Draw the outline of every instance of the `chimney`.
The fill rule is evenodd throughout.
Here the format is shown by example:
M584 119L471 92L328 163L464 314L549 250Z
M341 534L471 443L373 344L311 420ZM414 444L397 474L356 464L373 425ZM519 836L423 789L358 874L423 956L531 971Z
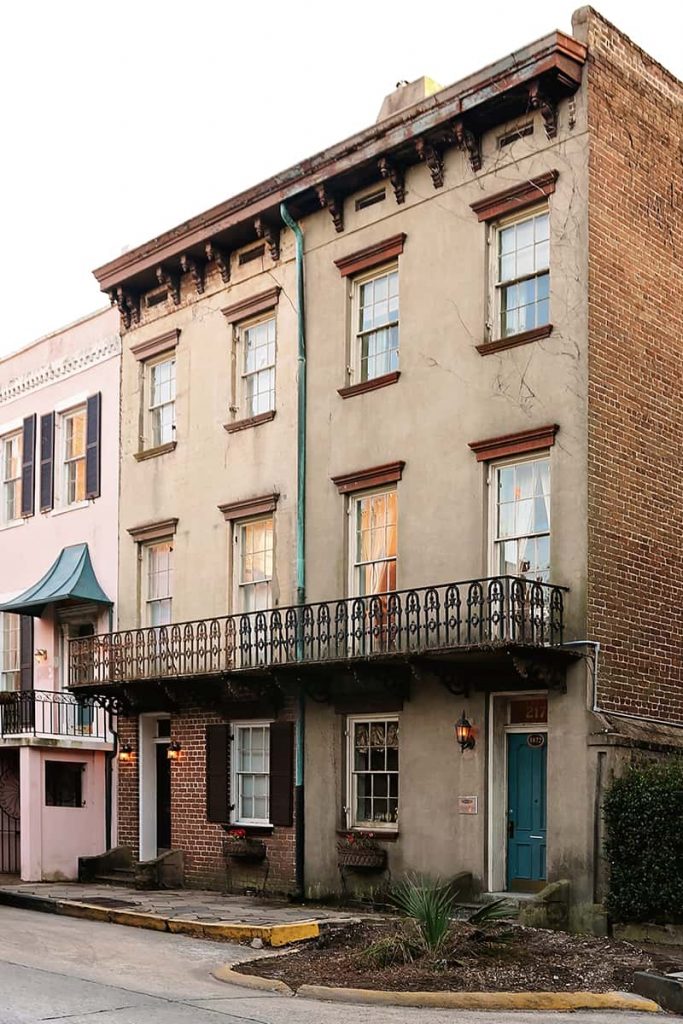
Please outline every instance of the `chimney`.
M402 81L397 83L396 89L385 97L376 121L379 122L427 98L442 89L443 87L431 78L424 76L412 82Z

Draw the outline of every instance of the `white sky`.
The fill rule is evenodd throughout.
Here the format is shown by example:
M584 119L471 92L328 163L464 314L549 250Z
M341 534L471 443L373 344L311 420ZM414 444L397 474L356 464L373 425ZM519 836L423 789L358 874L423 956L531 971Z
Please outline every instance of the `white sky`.
M556 28L569 32L574 4L560 0L537 3L382 0L259 0L242 4L223 0L7 0L0 21L0 86L3 139L0 264L3 299L0 356L107 303L91 274L93 268L282 169L373 123L384 95L401 79L413 80L424 73L447 85ZM683 79L683 6L666 0L602 0L599 10L674 73Z

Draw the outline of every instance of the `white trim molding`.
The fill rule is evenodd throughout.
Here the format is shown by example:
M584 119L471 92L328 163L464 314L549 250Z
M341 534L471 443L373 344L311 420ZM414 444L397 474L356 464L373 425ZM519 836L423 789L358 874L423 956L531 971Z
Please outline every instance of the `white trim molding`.
M0 386L0 406L25 395L42 389L60 380L66 379L107 360L121 354L121 339L119 334L111 334L87 348L10 379L7 384Z

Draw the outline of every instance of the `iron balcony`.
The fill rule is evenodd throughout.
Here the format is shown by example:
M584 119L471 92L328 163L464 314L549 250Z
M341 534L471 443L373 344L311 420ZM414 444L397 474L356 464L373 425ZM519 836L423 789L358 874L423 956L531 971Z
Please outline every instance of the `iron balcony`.
M77 700L70 692L56 691L20 690L0 693L0 736L4 741L27 736L47 738L73 738L106 741L111 741L112 737L108 729L106 712L87 697Z

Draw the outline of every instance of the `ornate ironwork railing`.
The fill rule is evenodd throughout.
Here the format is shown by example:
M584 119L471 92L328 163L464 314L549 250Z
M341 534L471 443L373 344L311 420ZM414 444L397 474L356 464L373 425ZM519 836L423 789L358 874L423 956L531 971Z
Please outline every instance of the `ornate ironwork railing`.
M311 664L460 648L504 645L553 646L562 643L565 588L508 576L495 577L373 595L104 634L70 641L70 686L88 686L145 679L199 676L294 664Z
M6 738L14 736L27 735L50 737L73 737L103 740L110 738L107 728L106 712L90 699L78 700L69 692L57 691L22 690L0 693L0 736Z

